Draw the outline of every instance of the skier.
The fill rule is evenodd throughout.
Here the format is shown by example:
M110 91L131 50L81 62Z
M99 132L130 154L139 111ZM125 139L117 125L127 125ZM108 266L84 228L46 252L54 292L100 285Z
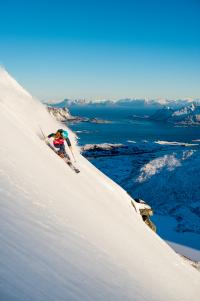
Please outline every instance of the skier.
M81 172L80 171L71 161L71 160L65 149L65 145L64 142L66 141L67 144L71 152L74 159L74 162L76 162L72 149L71 143L69 138L68 136L68 132L62 129L57 130L57 131L58 132L54 133L49 134L45 139L45 136L41 128L42 135L44 136L44 137L46 144L63 159L71 168L73 170L77 173ZM54 138L53 143L54 147L46 140L50 138ZM57 149L58 149L58 151L54 150Z
M62 129L58 129L56 133L52 133L48 135L48 138L54 138L53 143L54 147L58 149L58 152L57 152L59 156L63 157L67 156L67 153L66 153L64 141L66 141L67 144L69 148L73 155L71 143L69 138L68 136L68 132Z

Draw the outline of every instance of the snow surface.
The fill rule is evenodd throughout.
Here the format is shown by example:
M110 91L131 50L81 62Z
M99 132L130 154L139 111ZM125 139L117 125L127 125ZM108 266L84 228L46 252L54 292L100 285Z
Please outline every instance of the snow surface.
M176 145L183 146L197 146L200 144L194 144L182 142L170 141L155 141L155 143L162 145L171 145L178 146ZM199 141L197 140L192 140L195 141Z
M75 154L81 173L77 175L53 152L49 149L41 139L40 127L47 134L61 127L48 113L44 107L21 87L5 70L0 69L0 127L2 142L0 146L0 202L1 206L0 217L1 238L0 253L0 300L12 301L33 300L58 301L62 300L77 301L119 300L154 301L195 301L199 300L200 288L200 274L179 256L162 240L146 226L130 204L130 198L126 192L103 174L79 154L79 150L75 145L74 135L70 131L70 137L73 142Z
M161 157L155 159L151 161L142 167L140 171L140 174L136 180L137 181L141 183L146 181L156 174L161 172L164 169L168 171L172 171L181 166L183 161L187 159L194 154L195 150L187 150L189 151L184 151L181 158L177 158L175 153L171 154L168 154Z

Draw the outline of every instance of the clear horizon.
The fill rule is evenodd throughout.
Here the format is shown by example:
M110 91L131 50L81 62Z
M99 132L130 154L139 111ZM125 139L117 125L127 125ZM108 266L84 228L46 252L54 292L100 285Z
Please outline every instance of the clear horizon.
M140 2L132 0L100 1L89 0L63 1L32 1L28 3L24 0L14 1L10 0L1 4L0 21L0 34L1 48L0 63L13 76L31 93L38 98L44 101L52 99L57 101L65 98L108 99L133 98L162 98L173 99L200 98L200 17L200 4L198 0L178 0L174 1L142 0Z

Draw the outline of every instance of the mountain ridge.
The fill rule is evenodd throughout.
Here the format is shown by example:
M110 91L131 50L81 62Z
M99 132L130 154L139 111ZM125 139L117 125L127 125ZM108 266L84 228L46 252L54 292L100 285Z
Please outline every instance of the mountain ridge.
M157 121L168 122L177 124L194 125L200 125L200 104L193 102L191 104L180 108L181 109L176 109L176 110L166 106L162 108L149 117L149 119Z
M134 98L114 99L116 100L110 99L99 99L95 100L81 99L70 99L66 98L66 99L60 101L56 101L50 100L46 102L45 103L50 106L60 108L68 107L76 105L92 105L101 106L112 105L131 106L129 105L138 106L159 106L157 107L169 106L173 108L180 108L180 107L188 105L194 102L199 103L200 103L200 99L195 98L177 99L161 99L139 98Z

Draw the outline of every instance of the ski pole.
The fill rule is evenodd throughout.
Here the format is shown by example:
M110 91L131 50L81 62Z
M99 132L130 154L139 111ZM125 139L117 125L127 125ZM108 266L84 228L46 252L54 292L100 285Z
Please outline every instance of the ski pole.
M70 150L74 160L75 163L76 161L76 160L73 152L71 147L69 147Z
M41 127L39 126L41 132L44 139L45 141L46 137Z

